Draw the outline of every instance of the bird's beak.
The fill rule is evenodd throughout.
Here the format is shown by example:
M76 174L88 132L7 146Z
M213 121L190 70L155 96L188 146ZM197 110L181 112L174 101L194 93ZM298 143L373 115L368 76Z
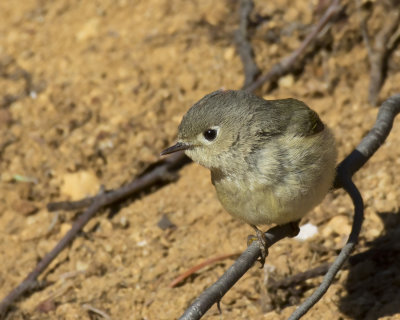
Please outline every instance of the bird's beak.
M167 148L161 152L161 156L173 153L178 151L190 149L189 148L192 146L189 144L181 142L177 142L176 144L172 146Z

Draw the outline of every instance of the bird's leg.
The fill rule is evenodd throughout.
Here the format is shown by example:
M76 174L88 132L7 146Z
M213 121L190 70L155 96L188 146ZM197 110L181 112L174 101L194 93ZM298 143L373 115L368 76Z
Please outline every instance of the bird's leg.
M247 242L248 246L254 241L258 241L260 250L261 250L261 255L259 259L261 266L262 269L265 263L265 260L268 254L268 241L266 237L264 232L260 231L255 225L250 225L256 232L256 236L250 235L249 234ZM292 230L292 234L291 232L290 237L294 237L297 236L300 231L299 225L300 221L301 220L299 220L288 223Z
M261 249L261 255L258 261L261 263L261 267L262 269L265 263L265 260L268 254L268 241L266 237L264 232L260 231L255 225L250 225L256 232L256 236L250 235L248 236L248 240L247 242L248 246L253 242L257 240L258 240L260 251Z

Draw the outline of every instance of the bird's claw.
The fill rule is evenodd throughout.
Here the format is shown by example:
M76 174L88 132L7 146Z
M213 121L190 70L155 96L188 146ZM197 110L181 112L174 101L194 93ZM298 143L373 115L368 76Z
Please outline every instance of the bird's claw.
M247 241L247 245L250 246L254 241L258 241L259 246L261 253L259 259L256 261L259 261L261 265L260 268L261 270L264 266L266 257L268 256L268 247L269 247L267 238L266 237L264 232L260 231L257 227L253 226L252 226L255 230L256 231L256 235L249 235Z

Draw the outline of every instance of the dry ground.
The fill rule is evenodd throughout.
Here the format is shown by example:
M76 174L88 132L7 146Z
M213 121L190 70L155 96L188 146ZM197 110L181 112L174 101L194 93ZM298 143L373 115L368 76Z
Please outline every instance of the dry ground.
M232 40L238 24L237 1L175 0L120 1L36 0L16 1L4 0L0 2L0 148L0 299L16 286L69 229L77 213L65 212L48 213L45 205L51 201L80 198L98 192L100 185L115 188L131 180L159 157L159 151L174 141L179 121L189 106L205 94L220 88L240 89L243 79L242 66ZM173 319L178 317L193 299L220 276L233 261L227 260L204 269L176 288L168 288L168 284L178 275L207 258L244 250L250 228L230 217L218 202L207 170L191 163L181 171L179 180L144 196L135 198L96 216L73 243L56 260L41 278L45 283L43 288L22 298L8 315L9 319L101 319L100 315L87 310L87 305L104 311L114 319ZM355 180L363 195L366 206L366 215L358 251L384 247L383 253L342 272L328 292L304 319L400 319L400 229L399 225L400 181L400 121L396 120L390 137L373 158L356 176ZM281 79L273 90L260 92L267 98L293 97L303 100L317 111L335 133L341 159L351 151L374 123L378 108L367 104L369 66L366 49L361 36L358 17L352 1L317 53L309 56L302 70ZM214 306L204 319L285 319L322 279L309 280L305 285L269 295L265 286L268 277L279 279L333 260L346 239L352 220L352 203L342 191L335 191L303 221L317 224L320 233L304 242L288 238L272 247L264 271L254 266L221 301L222 316ZM317 1L256 1L256 10L262 19L252 35L258 65L264 70L297 47L319 14L315 12ZM390 58L387 79L380 94L380 102L400 90L400 49L396 49ZM385 20L385 14L377 8L369 21L370 34L375 35ZM157 224L164 215L177 227L163 230ZM50 298L47 312L38 310L37 305Z

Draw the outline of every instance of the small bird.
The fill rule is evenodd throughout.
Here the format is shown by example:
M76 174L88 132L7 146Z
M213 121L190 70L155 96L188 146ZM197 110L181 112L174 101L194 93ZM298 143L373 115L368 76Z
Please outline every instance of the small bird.
M265 235L257 226L275 223L279 225L293 222L297 223L308 212L321 202L332 186L334 178L337 153L333 135L320 119L318 114L301 101L295 99L265 100L245 91L220 90L207 95L191 107L184 116L179 126L177 143L161 152L161 156L182 150L194 161L205 167L210 169L212 182L216 189L218 198L225 209L233 216L244 221L255 229L262 253L261 259L265 259L267 245Z

